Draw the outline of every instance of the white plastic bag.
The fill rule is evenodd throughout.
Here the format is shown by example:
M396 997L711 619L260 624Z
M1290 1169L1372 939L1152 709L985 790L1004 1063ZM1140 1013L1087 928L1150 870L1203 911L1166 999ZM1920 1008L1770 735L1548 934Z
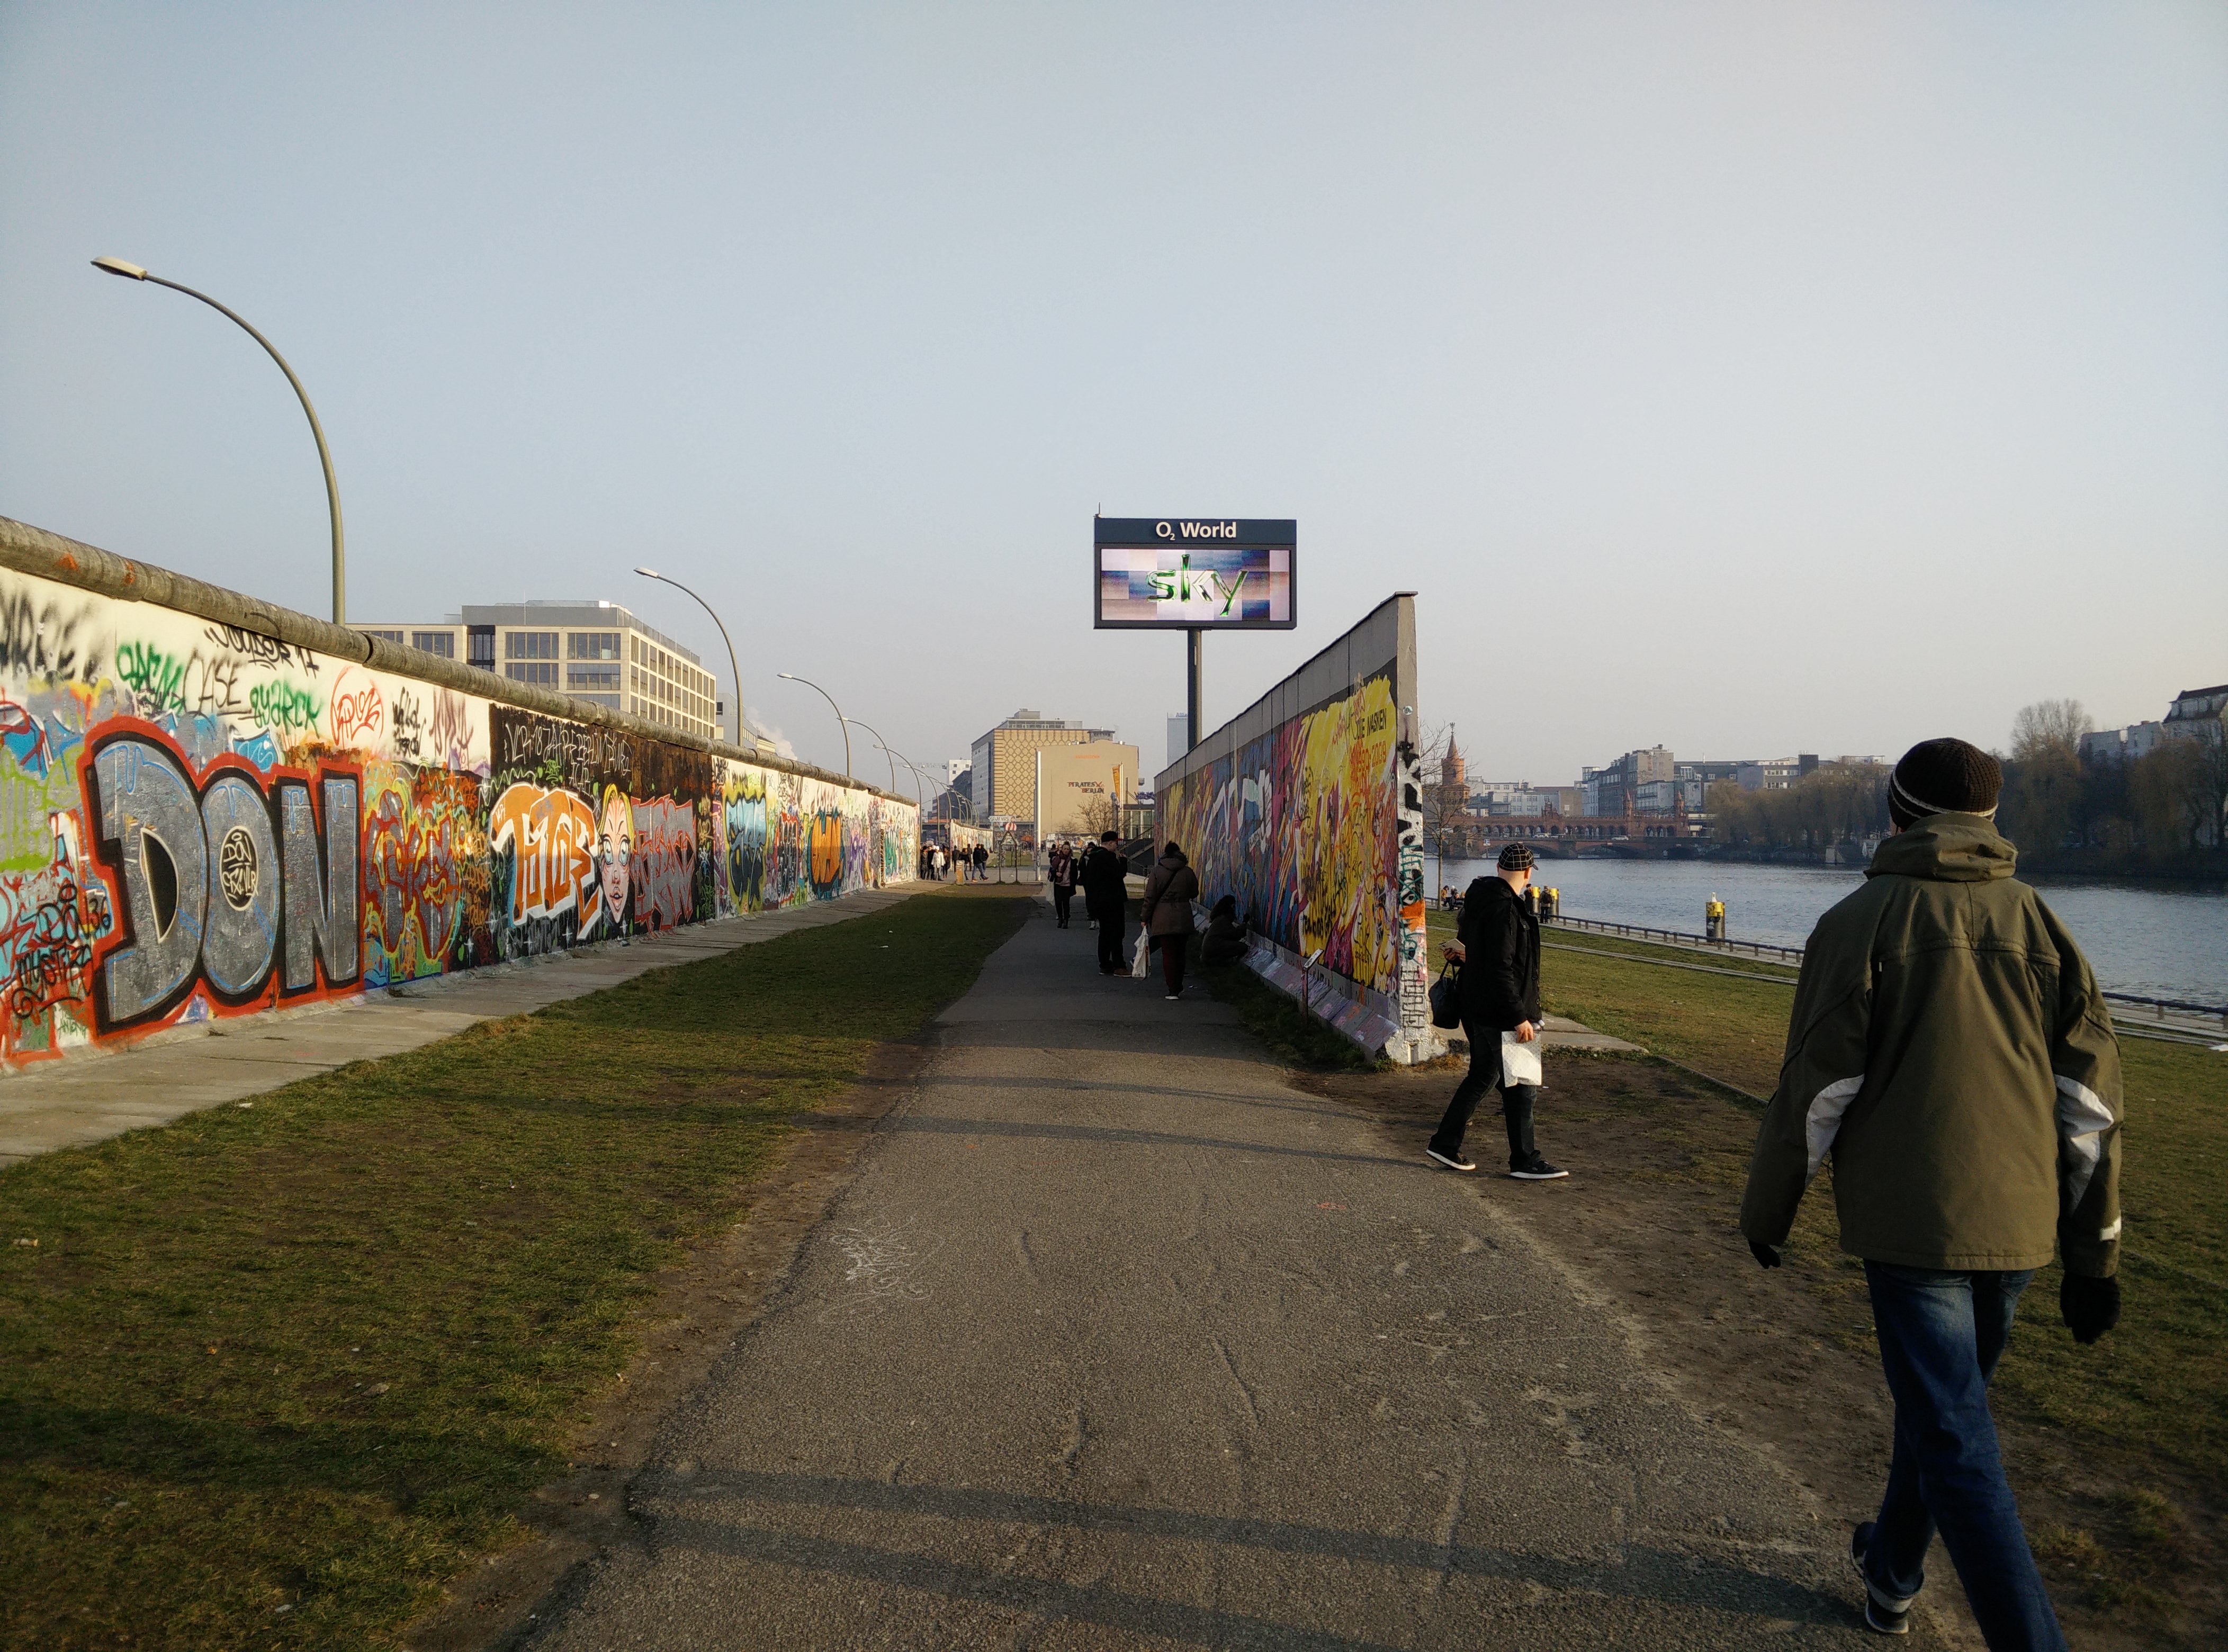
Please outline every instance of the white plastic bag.
M1540 1047L1537 1034L1532 1042L1520 1042L1514 1029L1501 1033L1503 1085L1527 1085L1539 1086L1544 1084Z
M1148 976L1150 955L1149 938L1148 932L1141 929L1134 951L1130 976L1136 979L1144 979Z

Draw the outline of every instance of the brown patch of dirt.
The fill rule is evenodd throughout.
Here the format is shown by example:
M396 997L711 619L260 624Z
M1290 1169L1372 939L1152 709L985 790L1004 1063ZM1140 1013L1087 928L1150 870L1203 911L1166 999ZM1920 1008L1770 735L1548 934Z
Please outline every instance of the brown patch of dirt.
M1751 1256L1736 1223L1758 1110L1702 1078L1653 1060L1563 1053L1557 1056L1535 1126L1543 1152L1573 1175L1541 1188L1489 1180L1506 1161L1500 1117L1481 1108L1469 1138L1482 1183L1519 1196L1495 1203L1591 1288L1623 1306L1694 1412L1779 1460L1845 1530L1873 1514L1886 1476L1893 1428L1860 1263L1838 1252L1825 1188L1808 1198L1787 1265L1766 1271ZM2071 1646L2103 1652L2228 1644L2216 1489L1999 1411L1998 1422L2009 1474ZM1463 1069L1451 1060L1420 1068L1292 1075L1296 1085L1370 1113L1402 1149L1420 1152ZM1921 1607L1939 1645L1981 1647L1948 1557L1937 1540ZM2159 1522L2155 1487L2195 1520L2154 1538L2143 1527ZM2088 1533L2125 1540L2132 1563L2102 1553ZM2030 1292L2022 1316L2056 1318L2056 1304Z
M470 1652L513 1642L538 1625L538 1610L555 1598L575 1568L605 1547L630 1540L627 1487L645 1464L659 1425L669 1412L705 1380L714 1364L791 1271L806 1239L846 1183L856 1154L910 1088L933 1046L916 1041L878 1046L862 1079L842 1097L792 1120L800 1128L756 1181L738 1190L748 1210L727 1236L661 1276L656 1297L635 1319L641 1349L610 1393L599 1399L570 1449L576 1471L541 1489L524 1518L537 1535L452 1579L441 1604L411 1626L401 1638L415 1652Z

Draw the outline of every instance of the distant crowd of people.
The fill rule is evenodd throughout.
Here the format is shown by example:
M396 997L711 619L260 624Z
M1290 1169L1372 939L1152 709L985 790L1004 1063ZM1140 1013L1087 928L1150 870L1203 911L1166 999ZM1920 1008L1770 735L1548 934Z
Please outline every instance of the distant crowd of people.
M976 844L970 849L964 846L949 849L943 844L929 844L923 847L918 868L919 876L926 880L944 880L949 877L963 880L983 880L987 879L990 852L985 844Z

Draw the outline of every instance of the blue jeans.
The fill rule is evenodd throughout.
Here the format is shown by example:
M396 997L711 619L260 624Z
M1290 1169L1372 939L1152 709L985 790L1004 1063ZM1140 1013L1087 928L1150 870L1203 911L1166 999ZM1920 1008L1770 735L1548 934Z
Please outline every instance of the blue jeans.
M1866 1269L1886 1381L1895 1405L1894 1448L1888 1482L1863 1568L1876 1594L1900 1601L1917 1596L1924 1582L1924 1559L1937 1525L1987 1645L1994 1652L2064 1652L2065 1645L2026 1540L2002 1465L1986 1392L2032 1272L1946 1272L1866 1261Z

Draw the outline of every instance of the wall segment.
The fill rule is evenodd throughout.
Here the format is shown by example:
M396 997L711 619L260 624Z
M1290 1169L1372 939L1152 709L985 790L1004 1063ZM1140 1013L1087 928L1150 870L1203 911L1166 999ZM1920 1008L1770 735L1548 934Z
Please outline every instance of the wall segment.
M914 877L920 832L914 803L810 766L758 757L508 681L0 518L0 1061L14 1064L220 1016L245 1015L686 923L818 900Z
M1416 663L1412 593L1398 593L1159 775L1155 787L1160 835L1183 846L1200 879L1205 903L1231 894L1266 944L1256 950L1256 967L1276 984L1297 992L1301 969L1316 958L1308 989L1316 1008L1367 1047L1404 1061L1425 1059L1444 1049L1430 1026L1423 876L1421 779L1414 739Z

